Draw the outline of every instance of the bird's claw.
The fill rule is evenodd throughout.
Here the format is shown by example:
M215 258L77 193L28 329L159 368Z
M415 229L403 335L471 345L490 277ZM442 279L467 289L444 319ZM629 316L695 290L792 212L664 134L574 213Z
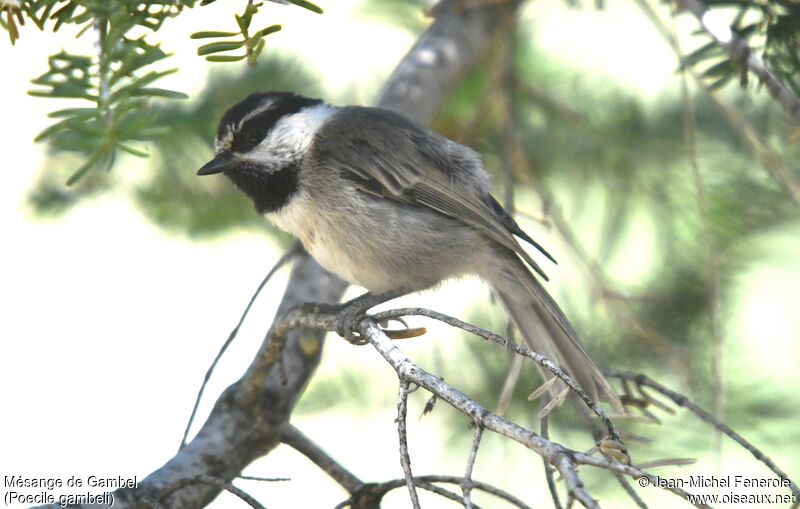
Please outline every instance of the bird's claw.
M364 345L367 341L360 336L357 332L359 324L368 309L358 302L351 302L343 305L338 314L336 328L337 334L352 344L357 345Z

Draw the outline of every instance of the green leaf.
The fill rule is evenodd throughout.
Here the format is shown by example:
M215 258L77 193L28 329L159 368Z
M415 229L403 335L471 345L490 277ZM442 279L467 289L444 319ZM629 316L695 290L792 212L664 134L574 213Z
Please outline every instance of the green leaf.
M116 145L120 150L124 151L136 156L145 158L149 158L150 154L147 152L127 145L120 143Z
M81 98L96 101L96 96L90 93L84 88L75 84L63 83L64 84L53 85L51 91L36 90L32 90L28 92L29 95L37 97L64 98Z
M159 56L152 53L148 54L137 54L135 53L129 56L125 55L117 59L122 63L117 69L112 71L109 84L113 86L118 82L126 78L133 77L135 72L148 65L166 57L166 55Z
M241 48L245 43L245 41L237 41L233 42L220 42L210 43L202 46L197 49L197 54L201 56L220 52L229 51Z
M93 116L97 115L98 111L96 108L67 108L48 113L48 117L52 118L69 117L82 117Z
M61 25L66 22L69 21L73 13L77 7L77 5L70 2L65 5L60 9L51 15L49 19L55 19L56 22L53 28L53 32L57 32Z
M252 3L248 3L242 16L241 17L242 23L245 25L242 29L243 33L248 29L252 21L253 15L257 12L258 8L256 4Z
M177 72L178 68L167 69L169 70L159 71L151 71L143 76L135 79L130 83L138 87L143 87L152 83L159 79Z
M265 46L265 42L263 39L258 42L253 52L255 57L258 57L261 53Z
M238 26L239 26L242 33L246 32L249 25L249 21L245 21L243 18L238 15L235 14L234 16Z
M173 99L188 99L188 95L184 93L176 91L161 88L150 87L146 88L141 88L133 92L131 95L135 97L159 97Z
M34 142L39 142L60 132L70 130L75 122L75 118L71 117L55 123L49 126L43 130L34 138Z
M141 128L136 132L136 136L131 136L130 139L147 140L151 140L160 138L166 135L170 132L169 128L162 126L151 126L149 127Z
M239 33L234 32L211 31L202 31L194 33L189 37L192 39L214 38L231 37L239 35Z
M308 1L304 0L286 0L295 5L306 9L319 14L323 14L323 9L316 5Z
M104 150L98 149L70 176L66 182L66 186L71 186L83 177L96 165L104 154Z
M282 25L278 24L276 24L263 29L258 32L258 34L262 37L281 30L282 29Z
M230 62L239 61L245 59L248 55L211 55L205 57L207 61L214 62Z
M167 71L152 71L139 78L135 78L123 86L119 86L114 89L111 95L111 101L114 102L118 101L135 93L136 90L144 88L162 77L177 71L175 68Z

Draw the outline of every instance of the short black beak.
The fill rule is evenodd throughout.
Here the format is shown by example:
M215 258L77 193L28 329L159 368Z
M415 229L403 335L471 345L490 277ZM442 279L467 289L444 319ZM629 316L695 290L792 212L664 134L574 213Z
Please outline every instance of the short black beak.
M223 151L215 155L213 159L204 165L197 171L197 175L209 175L221 173L223 172L231 166L233 162L231 153L227 151Z

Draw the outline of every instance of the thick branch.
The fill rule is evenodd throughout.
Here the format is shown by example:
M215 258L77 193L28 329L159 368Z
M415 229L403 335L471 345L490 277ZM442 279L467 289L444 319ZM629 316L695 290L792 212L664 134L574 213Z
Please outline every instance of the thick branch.
M515 12L520 0L470 2L458 1L441 1L431 11L436 21L417 42L396 68L379 95L377 103L382 107L400 112L421 123L427 123L453 88L483 51L498 30Z

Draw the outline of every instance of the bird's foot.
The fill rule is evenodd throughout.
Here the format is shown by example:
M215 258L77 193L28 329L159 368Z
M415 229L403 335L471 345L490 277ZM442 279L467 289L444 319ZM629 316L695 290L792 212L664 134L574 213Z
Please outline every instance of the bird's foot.
M401 295L397 292L388 292L390 293L378 294L367 293L338 306L336 328L336 333L354 345L362 345L367 343L366 339L361 337L358 331L359 325L369 309Z

